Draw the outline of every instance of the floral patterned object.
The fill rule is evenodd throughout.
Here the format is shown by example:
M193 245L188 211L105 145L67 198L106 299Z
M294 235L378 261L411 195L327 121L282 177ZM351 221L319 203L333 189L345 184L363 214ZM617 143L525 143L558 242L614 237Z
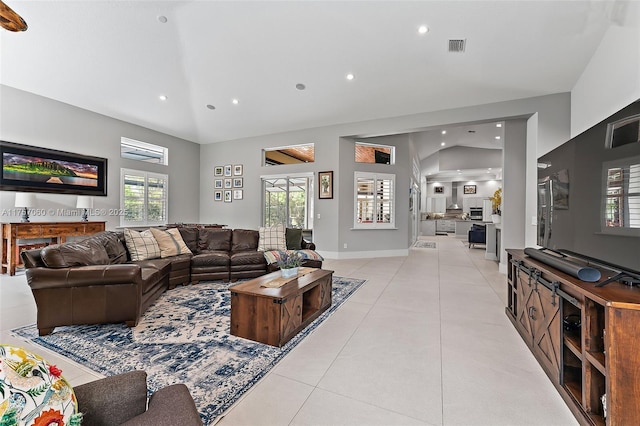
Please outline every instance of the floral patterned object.
M0 426L10 425L47 426L80 425L82 416L78 412L77 402L71 386L62 376L62 371L54 365L50 365L40 357L21 348L7 345L0 345L0 394L1 398L0 409Z

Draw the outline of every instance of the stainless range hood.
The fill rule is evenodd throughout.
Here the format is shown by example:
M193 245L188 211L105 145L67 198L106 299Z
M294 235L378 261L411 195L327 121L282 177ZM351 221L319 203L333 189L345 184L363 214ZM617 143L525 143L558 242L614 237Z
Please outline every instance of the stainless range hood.
M457 203L458 199L457 194L457 187L455 182L453 182L452 185L452 192L451 190L452 196L452 204L450 204L447 208L447 210L461 210L462 208Z

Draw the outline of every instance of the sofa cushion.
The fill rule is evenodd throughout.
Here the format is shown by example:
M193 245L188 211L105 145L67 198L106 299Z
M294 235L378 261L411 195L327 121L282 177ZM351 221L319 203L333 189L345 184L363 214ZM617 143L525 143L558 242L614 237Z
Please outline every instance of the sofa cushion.
M232 253L230 257L230 266L247 265L260 265L265 266L266 264L265 258L263 252L253 251L244 251L240 252Z
M109 258L109 264L120 264L125 263L128 261L126 248L116 232L112 231L104 231L90 237L99 242L104 246Z
M128 229L125 229L124 232L126 245L131 257L131 261L138 261L159 258L161 255L160 249L156 240L151 231L147 230L140 232Z
M286 244L285 234L285 230L284 225L278 225L270 227L259 227L259 236L258 251L283 250L283 251L287 249Z
M231 251L231 239L232 231L231 229L213 228L203 228L198 230L198 251Z
M286 228L285 234L286 242L286 248L289 250L299 250L303 248L301 246L303 237L302 234L302 229L290 228Z
M176 229L178 229L185 243L189 249L192 253L196 253L198 250L198 228L194 227L180 227Z
M192 257L191 262L192 267L222 266L227 267L229 264L229 253L224 251L206 251L198 254Z
M165 230L155 229L157 228L151 228L150 230L157 242L161 253L161 258L165 258L182 254L190 254L191 250L186 245L182 238L181 234L177 228L173 228Z
M259 237L258 231L254 230L238 229L233 230L232 245L231 252L252 251L257 251L258 247Z
M109 264L109 257L105 248L100 242L91 238L85 240L69 242L61 244L50 245L42 249L41 254L42 260L47 267L52 268L66 268L76 266L101 265L105 265Z

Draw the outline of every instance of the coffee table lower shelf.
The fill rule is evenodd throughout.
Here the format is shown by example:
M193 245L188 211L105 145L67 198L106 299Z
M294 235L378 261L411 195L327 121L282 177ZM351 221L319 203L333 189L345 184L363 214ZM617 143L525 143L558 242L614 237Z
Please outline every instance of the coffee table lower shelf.
M280 270L237 285L230 288L231 296L231 334L236 336L279 347L283 345L331 306L332 271L318 269L292 281L279 288L271 288L261 287L261 284L268 282L280 276Z

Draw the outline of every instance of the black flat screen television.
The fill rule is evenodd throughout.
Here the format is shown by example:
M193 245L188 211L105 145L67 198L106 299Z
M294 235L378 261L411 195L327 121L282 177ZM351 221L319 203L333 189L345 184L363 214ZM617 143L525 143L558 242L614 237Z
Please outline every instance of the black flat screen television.
M640 134L629 134L640 131L640 101L636 101L538 159L538 245L555 250L566 250L611 264L632 272L640 274ZM624 141L624 143L612 143L612 136Z

